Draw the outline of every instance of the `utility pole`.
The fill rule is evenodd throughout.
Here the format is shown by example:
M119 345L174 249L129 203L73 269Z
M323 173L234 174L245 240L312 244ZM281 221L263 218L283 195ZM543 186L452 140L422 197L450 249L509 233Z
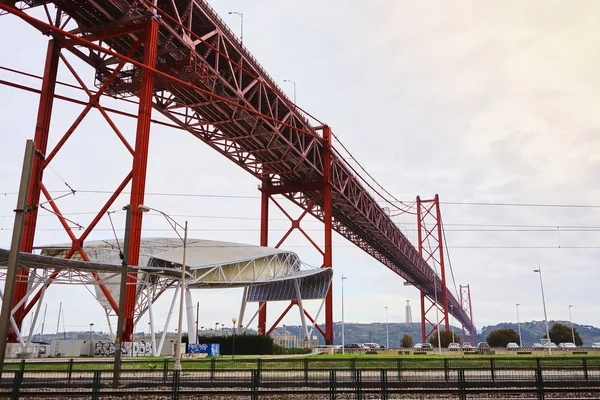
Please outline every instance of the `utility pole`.
M132 208L130 204L122 208L126 211L126 222L124 239L123 250L120 254L122 261L121 276L118 308L119 306L118 316L115 348L113 382L113 386L117 386L119 381L121 368L121 350L123 335L126 289L126 283L128 272L128 256L129 248L132 213ZM150 302L153 299L149 299Z
M195 330L196 328L196 343L198 343L197 340L199 329L198 331L199 319L199 302L197 302L196 313Z
M6 345L12 309L12 303L17 272L19 266L20 250L25 219L25 215L29 210L32 205L27 205L28 196L30 185L33 162L33 158L35 153L35 144L33 140L27 140L23 164L19 191L15 213L15 217L11 245L8 260L4 294L0 316L0 378L2 375L6 350Z
M45 323L47 310L47 306L48 304L46 302L45 306L42 323L41 328L40 337L39 342L41 343L43 342L43 338Z

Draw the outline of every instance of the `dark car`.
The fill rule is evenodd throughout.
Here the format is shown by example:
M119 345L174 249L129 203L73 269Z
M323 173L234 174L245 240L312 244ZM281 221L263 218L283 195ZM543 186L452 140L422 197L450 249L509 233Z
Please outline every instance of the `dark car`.
M432 344L428 343L423 343L421 349L426 350L432 350L433 348Z
M486 342L479 342L477 346L478 349L485 350L490 349L490 347L488 343Z

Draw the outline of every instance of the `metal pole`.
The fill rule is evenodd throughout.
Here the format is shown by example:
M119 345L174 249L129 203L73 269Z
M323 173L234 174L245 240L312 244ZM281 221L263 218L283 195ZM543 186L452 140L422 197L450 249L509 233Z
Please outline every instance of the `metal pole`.
M198 333L199 315L199 302L197 302L196 313L195 329L196 331L196 344L197 342Z
M387 306L385 307L386 313L386 348L390 349L389 348L389 323L388 312L388 308Z
M59 303L59 308L57 322L56 336L58 337L60 325L60 321L62 308L62 302Z
M437 326L436 327L438 342L438 349L440 357L442 355L441 344L441 336L439 328L440 323L439 318L439 308L437 296L437 286L436 281L437 275L437 271L435 271L436 275L435 277L434 275L434 296L436 312L436 322Z
M45 323L47 311L47 304L46 302L45 306L42 323L41 328L40 337L39 342L41 343L43 342L43 338Z
M129 247L131 227L132 217L132 208L130 204L122 208L126 211L126 218L123 250L120 254L122 262L121 269L118 311L118 316L116 332L115 352L114 361L113 382L113 386L117 386L119 381L121 368L121 362L123 333L126 295L126 284L128 272L128 267Z
M27 140L26 145L23 163L17 206L15 210L15 217L11 245L8 259L6 276L5 281L5 287L0 316L0 378L3 370L8 332L12 311L12 303L16 281L17 271L19 266L20 250L23 232L25 218L25 214L29 211L27 201L30 184L35 148L35 143L31 140Z
M232 345L232 361L235 357L235 343L236 325L235 327L236 321L237 321L235 317L233 318L232 319L233 328Z
M517 316L518 327L519 337L519 346L522 347L523 347L521 332L520 324L519 307L520 304L518 303L516 304Z
M454 325L453 327L454 321L453 310L453 306L451 303L450 307L450 311L451 317L452 322L450 326L451 326L452 339L452 343L454 343Z
M571 311L572 305L569 305L569 313L571 328L573 344L577 344L575 342L575 338L573 325Z
M545 299L543 287L542 274L541 266L536 270L534 270L534 272L538 272L539 274L540 283L542 296L544 312L546 331L547 331L548 347L548 351L550 355L552 354L551 347L550 348L551 339L550 339L548 323Z
M174 368L176 370L181 370L181 355L182 333L183 307L184 308L185 280L185 272L186 254L187 248L188 226L188 221L185 221L184 228L183 255L182 259L181 276L181 282L180 303L178 323L177 343L176 350Z
M342 302L341 306L342 320L342 331L341 335L342 341L342 354L345 354L345 336L344 315L344 282L347 278L342 275L341 280L341 290Z

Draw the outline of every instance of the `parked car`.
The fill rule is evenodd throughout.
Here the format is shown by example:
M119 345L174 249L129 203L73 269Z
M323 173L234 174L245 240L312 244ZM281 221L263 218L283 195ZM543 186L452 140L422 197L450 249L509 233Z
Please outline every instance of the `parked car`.
M459 343L449 343L448 348L450 350L457 350L461 349L461 347Z
M364 348L364 345L360 343L348 343L350 344L345 344L344 348L349 349L357 349Z
M474 347L470 344L472 343L465 342L464 344L463 342L462 348L465 349L474 349Z
M433 348L432 344L428 343L423 343L421 348L425 350L432 350Z
M591 347L594 348L600 348L600 342L597 342L593 343Z
M566 343L561 343L560 342L559 347L564 348L576 348L576 345L574 343L568 342L564 342Z
M490 347L488 343L486 342L480 342L477 344L477 348L483 350L490 349Z
M376 343L363 343L363 346L367 348L373 349L377 349L380 348L380 345Z
M544 347L541 343L537 342L539 343L534 343L532 346L532 348L537 349L544 348Z
M413 348L416 349L422 349L422 345L423 347L422 343L418 343L414 344Z
M516 343L514 342L509 342L506 347L508 349L517 349L521 347Z

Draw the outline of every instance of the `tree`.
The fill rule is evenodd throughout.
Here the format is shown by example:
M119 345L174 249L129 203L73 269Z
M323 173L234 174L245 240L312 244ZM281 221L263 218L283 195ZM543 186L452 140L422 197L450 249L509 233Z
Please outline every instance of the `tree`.
M572 342L573 338L572 332L570 327L566 325L558 323L555 323L551 328L549 332L551 341L557 344L567 342ZM574 329L575 345L579 346L583 345L582 339L576 329ZM543 336L546 338L546 335Z
M460 343L460 336L454 333L454 340L451 339L453 334L451 330L441 330L440 335L441 343L443 348L447 348L450 342ZM438 347L438 337L435 331L431 336L428 341L434 347Z
M405 348L412 348L413 346L413 337L407 334L403 334L405 335L402 337L400 342L402 347Z
M486 339L488 344L492 347L506 347L507 343L514 342L520 345L519 336L517 332L513 329L497 329L489 333Z

